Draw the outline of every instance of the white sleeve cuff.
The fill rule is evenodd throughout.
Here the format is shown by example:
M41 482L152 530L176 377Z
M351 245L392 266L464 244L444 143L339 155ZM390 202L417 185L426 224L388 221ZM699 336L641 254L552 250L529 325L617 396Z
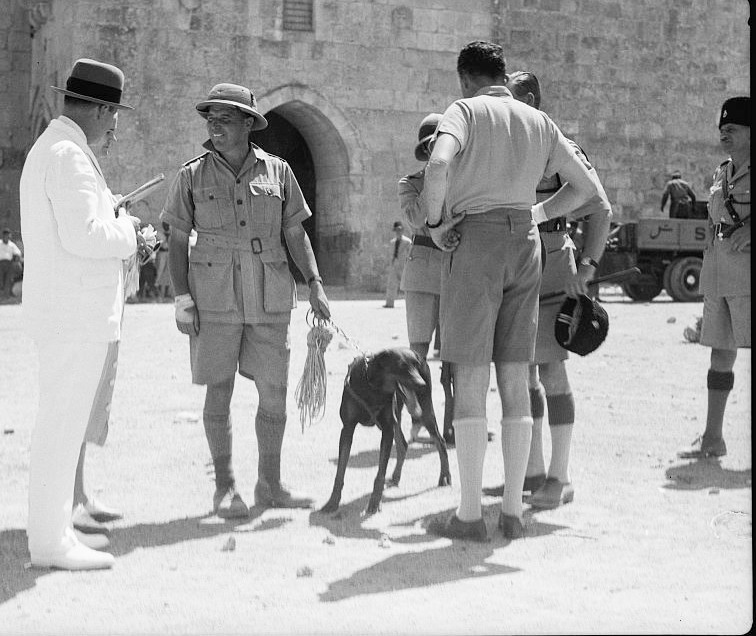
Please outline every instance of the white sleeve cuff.
M532 217L534 221L538 224L548 221L548 218L545 212L544 208L543 203L536 203L531 209Z

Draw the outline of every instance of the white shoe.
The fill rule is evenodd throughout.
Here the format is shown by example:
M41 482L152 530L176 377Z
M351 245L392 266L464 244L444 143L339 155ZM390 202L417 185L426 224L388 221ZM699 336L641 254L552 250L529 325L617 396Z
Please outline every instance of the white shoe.
M74 509L72 515L73 528L83 533L92 534L103 534L107 535L109 531L107 527L95 520L86 509L83 504L78 504Z
M81 543L77 543L65 552L57 555L32 557L31 562L33 567L51 567L68 570L86 570L111 568L116 561L112 554L91 549Z
M97 534L85 533L78 530L74 530L74 533L79 542L91 550L103 550L110 546L109 539L103 534Z

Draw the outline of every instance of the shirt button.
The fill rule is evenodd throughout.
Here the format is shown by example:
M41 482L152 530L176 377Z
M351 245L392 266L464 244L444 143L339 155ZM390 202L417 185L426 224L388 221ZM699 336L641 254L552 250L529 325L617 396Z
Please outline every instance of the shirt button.
M240 205L243 204L243 200L241 199L237 199L236 203Z
M240 226L244 226L246 225L246 221L242 220L241 222L240 220Z
M240 178L239 180L238 178L236 181L236 184L240 184L241 182Z

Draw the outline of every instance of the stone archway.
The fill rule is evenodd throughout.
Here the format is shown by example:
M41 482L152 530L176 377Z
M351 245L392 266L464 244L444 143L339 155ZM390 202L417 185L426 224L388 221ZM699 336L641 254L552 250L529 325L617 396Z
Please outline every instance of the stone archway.
M258 108L264 114L272 113L271 119L280 124L279 117L293 126L304 141L311 156L314 173L314 191L315 227L311 234L316 245L319 268L327 284L343 285L350 283L349 266L350 256L359 248L360 236L350 215L350 200L352 177L363 173L363 148L357 129L347 120L343 113L318 92L304 85L292 84L278 87L258 97Z

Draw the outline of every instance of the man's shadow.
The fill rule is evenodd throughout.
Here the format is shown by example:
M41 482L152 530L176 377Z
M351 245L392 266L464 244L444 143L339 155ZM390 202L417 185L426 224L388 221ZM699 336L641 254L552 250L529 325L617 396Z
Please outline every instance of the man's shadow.
M234 531L237 526L250 523L263 514L265 507L252 507L248 518L229 520L223 520L210 513L204 515L172 520L164 523L139 524L111 529L109 534L111 545L108 551L117 558L125 555L139 548L152 548L227 534ZM29 568L30 560L25 529L7 529L0 532L0 571L2 575L0 582L0 606L18 594L35 586L37 578L60 571L52 568ZM270 525L260 524L255 530L271 530ZM270 523L282 524L286 520L274 520Z
M662 488L676 490L696 490L709 488L736 489L749 487L751 482L751 469L737 470L724 469L717 458L708 458L669 467L665 472L667 481Z
M452 544L401 553L390 553L387 559L356 572L346 578L330 583L327 590L318 596L322 602L336 602L357 596L399 591L460 580L518 572L521 568L487 562L497 549L508 546L511 541L503 536L496 526L500 505L496 503L484 507L482 512L488 528L489 541L484 543L452 539ZM368 495L341 506L334 514L312 512L309 525L323 527L336 537L365 539L379 541L383 534L380 530L361 527L364 518L361 513L369 499ZM524 512L525 535L520 541L547 535L567 528L560 525L541 522L534 518L531 510ZM401 545L419 545L449 540L424 532L394 538L391 542ZM419 526L424 529L432 519L448 517L454 510L450 509L444 513L436 513L417 518L401 525L415 528Z

